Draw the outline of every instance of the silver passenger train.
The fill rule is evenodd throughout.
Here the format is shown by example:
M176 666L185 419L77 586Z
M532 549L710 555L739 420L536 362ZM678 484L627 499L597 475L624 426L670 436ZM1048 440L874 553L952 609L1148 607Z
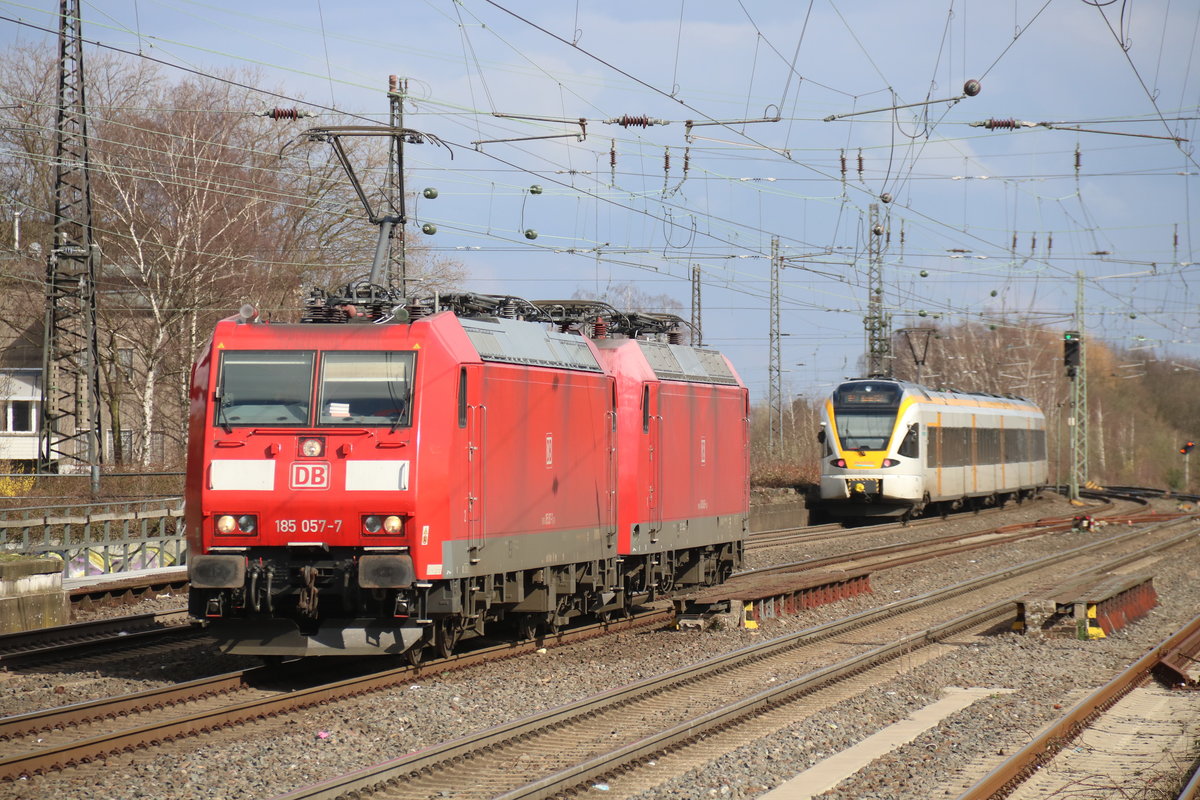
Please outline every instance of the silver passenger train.
M825 404L819 439L823 447L820 508L827 516L847 518L895 516L909 517L936 503L947 509L969 504L987 505L1033 496L1047 481L1045 416L1035 403L1015 396L968 393L946 390L932 390L913 382L872 378L848 381L839 385Z

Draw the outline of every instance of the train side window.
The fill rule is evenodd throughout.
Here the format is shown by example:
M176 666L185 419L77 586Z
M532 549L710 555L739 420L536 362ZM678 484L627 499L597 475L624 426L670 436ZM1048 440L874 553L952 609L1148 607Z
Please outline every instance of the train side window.
M643 432L648 434L650 427L650 389L648 384L643 387L642 403L643 421Z
M898 449L897 454L904 457L917 458L919 455L919 423L915 423L910 425L904 439Z
M458 428L465 428L467 424L467 371L465 367L460 369L460 376L458 392Z

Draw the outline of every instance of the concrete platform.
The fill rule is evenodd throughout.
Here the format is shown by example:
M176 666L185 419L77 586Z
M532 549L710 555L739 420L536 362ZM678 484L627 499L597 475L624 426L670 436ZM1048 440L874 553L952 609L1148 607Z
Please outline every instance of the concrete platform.
M62 584L63 563L58 558L0 554L0 634L15 633L67 624L70 618L70 602Z
M185 593L188 579L187 566L180 566L102 574L76 578L69 578L62 581L64 590L71 602L84 609L96 606L132 603L145 596Z
M833 603L846 598L871 591L868 569L842 571L807 571L736 576L721 586L706 589L676 601L677 623L680 628L703 627L702 620L722 611L731 615L739 628L755 629L763 620L795 614L805 609Z
M1128 575L1115 574L1095 575L1057 586L1045 587L1029 593L1017 601L1017 618L1012 629L1034 636L1061 637L1084 639L1104 638L1149 612L1157 603L1157 595L1153 585L1153 576L1146 572Z

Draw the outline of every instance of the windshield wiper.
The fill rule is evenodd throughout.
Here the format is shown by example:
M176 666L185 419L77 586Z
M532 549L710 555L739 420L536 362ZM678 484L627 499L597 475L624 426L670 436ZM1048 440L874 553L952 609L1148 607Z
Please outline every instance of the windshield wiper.
M397 412L396 417L391 426L389 432L394 433L404 419L407 412L411 410L411 396L405 400L401 406L396 409Z
M217 420L226 434L232 434L232 428L225 415L225 406L223 393L219 388L214 393L214 399L217 404Z

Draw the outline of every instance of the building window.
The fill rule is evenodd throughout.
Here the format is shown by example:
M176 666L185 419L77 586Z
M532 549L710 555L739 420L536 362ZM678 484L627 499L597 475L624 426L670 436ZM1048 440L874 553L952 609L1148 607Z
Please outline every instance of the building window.
M34 432L33 401L25 400L11 400L9 403L8 430L14 432Z
M121 376L127 381L132 381L133 377L133 348L118 348L116 352L116 363L120 370Z

